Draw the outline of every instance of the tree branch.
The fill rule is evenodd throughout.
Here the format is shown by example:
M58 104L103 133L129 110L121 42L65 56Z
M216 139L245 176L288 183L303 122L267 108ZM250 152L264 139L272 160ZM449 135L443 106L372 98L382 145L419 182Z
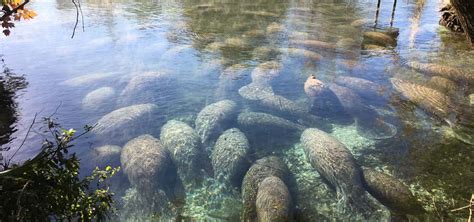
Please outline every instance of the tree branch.
M17 7L11 10L6 11L4 15L3 14L1 18L0 19L2 21L6 19L6 18L10 16L14 13L15 13L20 9L21 9L28 3L29 3L30 0L25 0L24 2Z

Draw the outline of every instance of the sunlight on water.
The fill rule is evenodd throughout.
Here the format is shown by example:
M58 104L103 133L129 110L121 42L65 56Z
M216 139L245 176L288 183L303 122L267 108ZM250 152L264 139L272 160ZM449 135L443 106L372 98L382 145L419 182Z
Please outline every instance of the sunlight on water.
M173 1L83 0L84 32L81 23L71 40L76 11L71 1L35 1L30 5L39 15L34 20L18 23L10 37L1 37L3 58L10 69L26 75L29 86L18 99L18 120L11 135L12 141L4 146L18 147L35 113L46 117L54 113L64 127L80 129L85 125L97 124L96 128L76 146L75 151L81 156L84 173L98 166L122 166L122 172L112 180L111 189L115 191L119 210L112 220L158 220L234 221L239 219L277 218L280 213L298 221L355 220L387 221L391 218L436 221L442 217L451 221L467 217L463 212L448 211L464 205L474 188L473 148L474 118L472 107L474 76L474 51L466 49L463 40L438 25L440 3L435 0L400 1L395 9L394 26L390 26L393 1L383 0L375 28L376 2L359 1L284 1L268 0L248 1L180 0ZM18 162L35 156L42 138L39 131L29 136L26 146L16 157ZM374 188L393 192L390 200L380 198ZM273 187L261 187L269 177ZM278 156L278 162L268 156Z

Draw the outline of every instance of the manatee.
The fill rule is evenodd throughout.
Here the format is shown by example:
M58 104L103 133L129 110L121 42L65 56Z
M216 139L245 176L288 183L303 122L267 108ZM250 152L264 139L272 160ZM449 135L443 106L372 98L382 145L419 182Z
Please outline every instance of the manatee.
M93 157L96 163L100 165L100 167L104 167L106 165L114 166L118 166L120 163L120 158L121 148L120 146L112 145L103 145L105 146L95 147L93 150Z
M250 168L247 172L243 180L241 189L242 191L243 207L241 219L244 221L257 221L257 214L256 203L258 192L258 188L262 181L269 177L276 177L287 184L289 175L289 170L285 163L279 158L275 156L270 156L257 160Z
M226 127L227 123L232 120L233 117L235 117L237 111L237 107L236 103L230 100L223 100L209 105L199 112L195 121L195 128L203 143L207 143L210 138L211 137L222 132Z
M219 52L219 50L226 46L226 44L222 42L213 42L211 43L210 43L206 46L204 50L209 52L214 53Z
M243 33L243 37L254 38L260 38L265 37L265 32L264 30L256 29L252 29L254 30L249 30Z
M244 39L237 37L232 37L234 38L229 38L224 41L226 47L237 48L245 48L249 47L249 43Z
M363 35L365 40L369 41L367 42L372 42L378 45L385 46L396 46L397 42L395 39L388 35L384 33L380 32L368 31L370 32L365 32Z
M300 105L282 96L274 94L270 86L266 84L260 84L254 82L239 89L239 93L245 100L251 101L260 106L271 110L276 112L303 118L309 117L308 111L309 112L308 108Z
M369 23L371 21L367 19L356 19L358 20L354 20L353 23L352 21L350 25L353 27L360 27Z
M434 89L421 85L398 79L394 78L390 78L391 82L395 90L402 94L407 99L412 102L425 111L432 114L442 119L447 118L453 110L454 106L453 106L450 98L446 95Z
M218 99L231 99L234 95L238 88L242 86L243 79L247 74L248 68L246 65L240 64L235 64L228 67L220 74L217 88L215 92L215 97Z
M365 99L373 101L374 100L384 100L386 101L389 97L389 90L385 87L368 80L360 78L355 77L343 76L337 76L334 81L338 85L346 87L354 91L359 95Z
M161 128L160 139L165 148L169 150L172 158L177 168L179 176L185 185L190 185L202 179L202 175L203 169L207 163L206 159L207 155L204 150L201 143L201 139L197 133L190 126L183 122L175 120L170 120Z
M452 128L457 139L469 144L474 144L474 115L471 108L466 105L460 104L456 106L449 96L441 92L426 86L417 84L394 78L390 79L395 90L408 100L426 112L435 116L444 121Z
M248 155L250 147L249 143L246 136L238 128L232 128L225 131L221 134L217 140L211 155L213 170L214 168L214 174L216 178L222 178L230 184L236 187L240 187L241 183L246 171L250 164L248 160Z
M438 76L435 76L431 77L428 83L428 86L441 92L448 95L455 95L458 88L457 84L451 80L443 77Z
M253 50L252 53L253 58L258 59L263 61L267 61L276 58L279 53L280 53L277 49L263 46L259 47L258 47Z
M285 130L296 131L302 131L305 127L301 125L282 118L280 117L274 116L270 114L258 112L243 112L238 115L237 121L239 125L243 128L250 130L265 131L271 131L280 130L287 131Z
M290 40L289 43L291 45L303 46L307 48L314 49L323 49L336 50L337 48L336 44L325 42L317 40L310 40L306 39L308 40Z
M159 140L150 135L145 134L135 138L126 143L121 154L121 162L123 171L128 177L131 184L136 187L139 191L147 193L153 193L159 190L163 190L170 200L179 199L183 198L182 186L179 180L176 169L169 152L166 148L163 147Z
M434 63L423 63L415 61L407 62L407 66L415 70L425 74L444 77L463 84L467 83L470 84L474 84L474 75L469 71L460 68L454 67L447 65L438 64Z
M275 13L263 11L256 11L246 10L242 12L242 15L254 16L265 17L275 18L279 17L279 15Z
M387 50L387 48L383 46L372 44L363 44L362 48L365 50L376 51L380 51Z
M320 130L313 128L307 128L301 135L301 141L306 156L310 163L329 183L337 192L338 199L342 199L346 205L361 210L370 209L368 204L369 202L365 198L365 190L362 181L362 171L355 159L348 149L340 142L335 138L328 134Z
M275 22L271 23L271 24L267 26L266 31L267 35L270 35L283 32L286 30L284 26L284 25Z
M419 214L424 212L424 210L408 188L403 183L389 175L379 172L369 168L363 168L363 172L364 184L368 192L379 201L384 205L390 209L393 213L403 215L407 214L414 215Z
M266 178L259 184L258 188L256 201L257 221L262 222L280 222L291 221L292 217L292 203L291 196L287 187L281 179L277 177L272 176Z
M388 123L384 122L374 110L364 105L361 98L354 92L351 89L331 83L327 84L318 80L313 76L309 76L305 84L305 91L309 97L315 100L324 99L325 94L334 94L340 104L346 112L356 119L358 133L367 138L372 139L384 139L393 137L397 132L396 127Z
M99 110L111 105L112 103L111 99L112 100L115 95L115 92L113 88L109 87L101 87L87 94L82 101L82 105L83 109L88 110L94 111Z
M286 53L289 57L293 57L302 58L311 61L315 62L319 62L322 58L323 57L319 54L315 52L308 50L296 48L282 48L279 50L283 53Z
M282 64L275 61L268 61L270 62L265 62L260 64L252 71L251 76L252 82L257 83L263 83L267 84L268 83L273 79L279 76L283 67Z
M139 134L144 133L149 130L153 127L155 122L153 116L158 110L158 106L153 104L142 104L129 106L118 109L107 114L97 121L96 126L92 130L95 134L102 137L113 138L116 142L129 139L131 137L137 136Z
M142 74L134 76L129 82L123 90L120 95L118 102L119 105L130 105L144 103L160 103L168 100L172 96L173 92L173 87L172 86L173 80L169 71L161 71L159 72L146 72Z
M76 77L65 81L60 84L73 87L86 86L95 85L100 82L104 82L106 80L111 78L115 75L117 75L114 73L95 73L93 74L89 74Z

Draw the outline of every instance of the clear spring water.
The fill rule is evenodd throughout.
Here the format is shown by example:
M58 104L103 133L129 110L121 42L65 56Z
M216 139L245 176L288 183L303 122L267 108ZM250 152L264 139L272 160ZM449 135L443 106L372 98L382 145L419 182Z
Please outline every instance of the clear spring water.
M397 127L397 134L393 138L379 140L369 139L361 135L353 120L341 121L342 114L330 111L324 118L332 126L327 131L347 146L361 165L374 168L396 177L410 187L427 212L417 219L438 220L442 217L452 220L468 217L466 210L449 214L449 210L465 205L474 187L474 151L473 146L460 141L443 120L401 99L401 95L393 89L390 78L399 78L419 84L426 84L432 76L411 70L405 65L411 61L428 62L457 67L473 76L474 66L474 51L467 49L463 38L448 32L437 24L442 3L434 0L399 1L395 8L393 26L399 29L396 46L368 51L363 32L374 30L376 1L276 1L272 0L244 1L129 1L83 0L82 5L84 16L84 33L80 22L74 38L70 39L75 21L76 11L71 1L32 1L31 6L39 15L34 20L17 23L10 37L1 37L1 53L8 67L16 73L25 74L29 85L18 98L18 117L12 142L3 146L12 146L12 151L3 155L8 158L19 144L35 114L46 116L54 113L64 127L80 129L86 124L93 124L106 114L124 106L146 102L156 103L159 111L152 116L154 125L139 123L126 128L115 129L120 137L89 135L78 142L75 151L82 157L83 169L87 172L98 164L93 149L102 145L124 145L136 132L147 133L159 138L161 126L168 120L179 119L193 126L195 117L205 106L222 99L230 99L236 102L241 110L255 109L237 93L239 88L251 82L251 71L260 63L273 60L283 65L282 71L271 83L275 93L306 107L312 104L302 89L305 81L311 73L326 83L332 83L337 76L348 76L366 79L383 86L388 96L380 104L375 97L364 101L385 120ZM321 220L337 220L346 218L338 211L335 193L328 188L306 159L299 143L299 137L277 138L270 133L263 135L247 135L261 150L249 156L250 161L272 153L283 158L295 178L289 189L306 195L293 197L301 211ZM222 220L232 218L240 208L240 195L238 191L222 195L223 185L209 178L203 185L188 190L185 204L179 211L182 217L200 220ZM119 217L129 218L139 212L139 201L133 201L136 190L125 191L129 186L126 177L119 177L113 180L119 204L128 206ZM161 85L139 84L132 90L127 90L130 80L144 72L165 71L169 73L171 80ZM474 90L464 84L449 89L451 100L469 112L457 114L462 117L473 112L468 97ZM32 157L38 150L42 137L34 132L14 160L21 161ZM387 29L390 25L393 1L383 0L376 28ZM291 56L288 47L298 47L319 53L322 57L319 62L304 56ZM293 46L293 40L317 40L329 43L331 49ZM387 219L387 210L380 206L375 218ZM366 23L360 26L351 25L352 21L365 19ZM232 66L236 69L229 73L223 70ZM279 117L298 120L280 113Z

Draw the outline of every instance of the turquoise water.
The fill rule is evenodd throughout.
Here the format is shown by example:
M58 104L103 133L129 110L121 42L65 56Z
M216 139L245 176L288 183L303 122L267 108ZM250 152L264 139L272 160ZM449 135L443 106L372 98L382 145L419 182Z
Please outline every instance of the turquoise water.
M403 182L414 194L427 213L409 217L415 220L460 220L467 217L467 211L448 212L464 205L474 189L474 153L472 145L472 97L473 89L474 51L467 49L463 37L451 33L438 25L440 2L432 0L399 1L394 12L393 26L399 33L382 44L368 37L367 31L386 32L390 29L393 2L383 0L375 28L376 2L356 1L121 1L83 1L84 32L80 22L75 37L71 39L76 12L71 1L47 1L30 3L39 16L33 20L17 23L10 37L1 37L1 53L7 66L16 73L24 74L29 85L16 100L18 114L11 142L3 146L18 147L35 114L48 116L54 113L64 127L80 129L87 124L104 123L79 141L74 150L81 156L85 173L98 165L121 165L118 154L128 141L145 133L160 139L161 127L169 120L177 119L197 130L196 118L204 107L225 99L236 102L228 122L219 125L220 130L237 127L247 136L250 149L243 158L250 164L268 155L275 155L281 158L289 168L292 179L286 183L293 199L294 213L299 220L363 220L359 212L345 212L335 191L310 164L299 141L303 128L318 128L330 134L345 145L360 165L386 173ZM158 196L153 202L168 210L154 214L155 218L193 218L197 220L236 220L242 208L241 186L231 186L207 174L200 182L185 184L186 195L184 204L172 205ZM120 208L118 218L125 220L150 217L145 196L162 195L134 188L125 175L120 175L111 182ZM257 118L247 127L237 120L237 115L249 111L267 113L290 121L299 127L288 129L274 122L266 125ZM440 85L432 77L440 75L414 68L413 62L428 63L453 67L466 75L462 81L455 77L444 78ZM36 155L42 137L38 131L30 135L24 147L14 158L17 162ZM331 89L312 97L306 94L303 86L311 74ZM354 77L370 81L377 86L375 90L359 82L349 81L351 96L334 95L341 84L341 77ZM373 198L370 220L387 220L390 212ZM138 104L149 104L135 109L136 118L127 122L124 117L132 114L124 112L104 118L114 110ZM219 133L215 131L203 144L204 153L210 157ZM101 158L96 148L105 145L117 145L110 157ZM278 71L265 70L259 73L256 67L271 60ZM238 89L259 82L258 89L247 94ZM396 86L393 82L399 79L411 85ZM14 148L4 156L12 155Z

